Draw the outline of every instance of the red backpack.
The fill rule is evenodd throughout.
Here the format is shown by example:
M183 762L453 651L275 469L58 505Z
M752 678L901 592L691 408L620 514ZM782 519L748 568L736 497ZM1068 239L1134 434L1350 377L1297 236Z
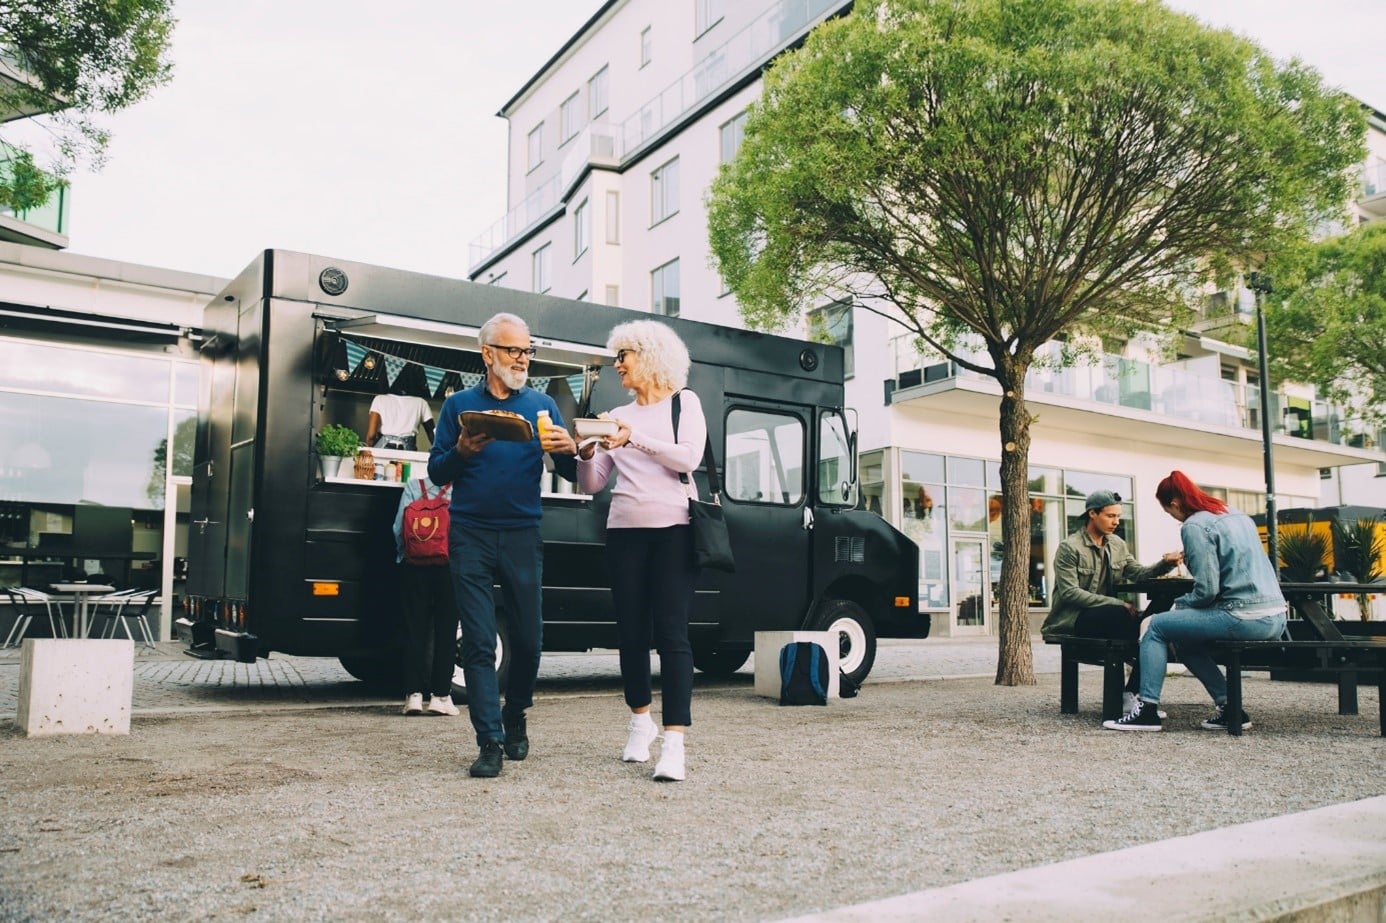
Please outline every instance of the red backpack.
M441 565L448 563L448 541L450 485L440 488L438 492L430 497L428 491L428 481L420 479L422 497L411 502L404 508L401 532L405 563L416 565Z

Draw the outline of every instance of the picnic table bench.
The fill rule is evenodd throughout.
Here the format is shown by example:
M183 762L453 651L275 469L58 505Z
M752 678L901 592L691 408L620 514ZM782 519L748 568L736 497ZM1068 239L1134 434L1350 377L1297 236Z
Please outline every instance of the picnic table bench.
M1281 585L1294 615L1300 618L1289 621L1289 640L1243 641L1224 640L1209 645L1215 660L1226 669L1228 688L1228 714L1239 715L1243 707L1242 672L1247 671L1308 670L1336 675L1338 689L1338 714L1358 715L1358 673L1375 668L1378 688L1379 733L1386 737L1386 637L1343 633L1326 612L1323 599L1337 593L1386 592L1386 586L1371 584L1285 583ZM1047 641L1061 647L1061 713L1077 714L1079 664L1103 666L1103 720L1120 717L1126 663L1138 655L1139 641L1067 636ZM1116 590L1146 593L1152 601L1148 613L1164 611L1175 597L1192 586L1189 579L1159 578L1118 586ZM1240 736L1241 728L1239 721L1227 721L1229 735ZM1179 662L1175 644L1169 662Z

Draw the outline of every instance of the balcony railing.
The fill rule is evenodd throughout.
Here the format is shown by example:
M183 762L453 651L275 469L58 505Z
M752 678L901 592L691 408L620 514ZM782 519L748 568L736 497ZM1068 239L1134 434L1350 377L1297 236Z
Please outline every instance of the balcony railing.
M845 5L843 0L781 0L700 60L695 67L635 110L634 114L617 123L590 123L572 143L556 177L547 181L469 244L469 269L473 269L524 232L540 216L547 214L588 163L601 162L617 165L676 123L679 119L720 90L765 63L816 20ZM543 121L557 123L556 109Z
M1181 421L1228 428L1260 429L1260 388L1198 374L1177 364L1157 365L1134 359L1107 354L1090 365L1032 368L1026 378L1026 394L1039 397L1051 396L1154 413ZM1345 414L1339 407L1316 399L1299 398L1278 390L1268 395L1272 432L1361 448L1375 445L1376 428ZM922 356L915 350L912 337L902 336L891 340L897 390L954 379L994 380L937 356ZM986 366L991 362L983 351L962 352L963 357ZM1041 349L1041 357L1053 358L1059 347Z

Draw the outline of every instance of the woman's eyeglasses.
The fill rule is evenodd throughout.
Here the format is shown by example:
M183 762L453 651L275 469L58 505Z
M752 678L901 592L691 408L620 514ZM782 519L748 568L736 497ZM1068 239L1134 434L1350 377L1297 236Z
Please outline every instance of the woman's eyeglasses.
M634 354L638 354L638 351L633 349L621 349L616 352L615 359L617 363L624 363L628 355Z
M501 351L508 355L512 361L517 361L523 356L533 359L537 354L537 349L534 347L505 346L497 344L487 344L490 348Z

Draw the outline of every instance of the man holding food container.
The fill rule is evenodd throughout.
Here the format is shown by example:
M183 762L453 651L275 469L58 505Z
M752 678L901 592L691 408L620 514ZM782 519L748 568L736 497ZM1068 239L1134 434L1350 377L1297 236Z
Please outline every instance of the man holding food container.
M545 452L551 456L557 475L574 481L576 445L553 398L527 386L530 359L535 355L527 323L515 314L499 313L482 325L478 338L487 374L482 382L448 397L441 410L427 470L434 483L453 483L449 535L449 560L462 627L462 654L470 714L480 754L469 770L471 776L489 778L500 774L503 759L525 760L529 745L524 711L531 707L542 647L541 589L542 585L541 486ZM492 587L499 583L506 608L511 656L503 709L496 670L496 616Z

